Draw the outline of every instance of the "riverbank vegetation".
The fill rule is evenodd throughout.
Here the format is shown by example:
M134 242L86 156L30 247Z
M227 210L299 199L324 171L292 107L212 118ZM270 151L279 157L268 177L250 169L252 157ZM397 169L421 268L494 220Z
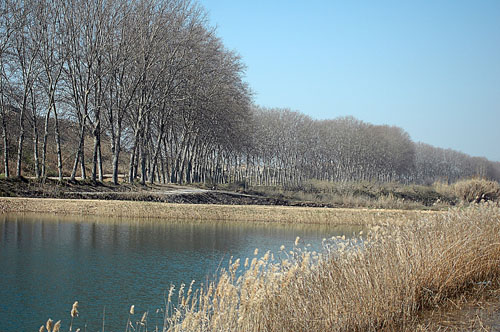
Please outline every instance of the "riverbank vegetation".
M450 150L414 142L402 128L366 123L349 116L326 120L315 120L299 112L283 109L264 109L252 104L252 92L244 81L245 67L237 53L227 50L206 18L207 14L198 3L188 0L118 0L92 1L86 0L58 1L36 0L22 1L4 0L0 6L0 30L3 36L0 42L0 109L2 132L1 157L4 177L23 176L44 179L48 176L88 179L102 182L107 173L116 185L121 177L131 183L203 183L207 186L241 182L245 187L260 186L297 187L307 181L352 182L363 181L429 185L437 181L449 183L475 176L500 181L500 163Z
M478 203L482 201L497 201L500 197L500 187L499 182L478 178L460 180L452 184L437 182L429 186L411 184L407 185L396 182L370 182L366 181L352 182L334 182L311 180L296 186L258 186L251 188L248 192L291 201L313 202L335 207L407 209L445 209L451 206L468 204L473 202ZM229 188L236 189L231 184Z
M216 187L203 185L191 186L184 186L173 184L155 184L121 183L117 186L111 182L74 181L49 179L41 180L24 178L0 178L0 196L7 197L55 198L68 199L90 199L132 201L199 204L288 206L303 207L353 208L365 208L411 210L445 210L452 206L489 201L497 201L500 197L500 186L497 182L477 178L459 181L451 185L441 182L437 182L430 186L414 185L405 185L395 182L378 183L374 182L333 182L310 180L296 186L258 186L246 187L235 183L220 185Z
M172 286L166 298L166 306L154 312L130 312L129 325L145 331L160 329L167 331L416 331L442 330L439 320L429 323L428 317L444 305L451 303L464 303L486 292L493 292L500 287L500 209L497 204L485 203L464 208L455 208L446 213L423 217L417 220L407 220L399 225L389 224L374 227L360 239L336 238L324 241L324 252L308 252L298 238L294 248L283 248L279 254L263 253L254 257L233 259L227 269L220 272L218 278L198 288L196 284ZM73 321L73 327L81 323L78 318ZM476 327L484 323L478 319Z

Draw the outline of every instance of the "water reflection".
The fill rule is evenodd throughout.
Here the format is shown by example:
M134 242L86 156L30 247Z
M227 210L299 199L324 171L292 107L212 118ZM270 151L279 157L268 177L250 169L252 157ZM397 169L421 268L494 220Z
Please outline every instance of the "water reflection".
M0 266L3 286L0 290L0 319L3 331L35 330L48 318L63 320L63 329L67 328L71 306L74 300L80 301L80 327L86 322L88 331L101 330L102 314L105 308L107 330L122 330L127 319L128 308L134 303L137 313L146 310L154 311L162 306L165 293L171 285L189 284L192 279L203 282L221 267L226 267L230 256L243 258L253 256L254 249L259 247L261 254L267 250L278 252L281 245L291 248L297 235L317 249L323 238L338 235L349 236L362 230L357 226L332 227L309 225L289 225L213 222L173 222L93 219L83 222L73 219L33 216L3 216L0 220Z

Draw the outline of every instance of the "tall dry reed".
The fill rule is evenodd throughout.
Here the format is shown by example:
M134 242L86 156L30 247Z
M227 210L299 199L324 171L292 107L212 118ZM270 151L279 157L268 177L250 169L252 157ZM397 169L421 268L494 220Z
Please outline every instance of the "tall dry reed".
M436 306L446 299L459 295L476 283L495 280L500 276L500 209L492 204L452 210L445 215L426 220L410 221L403 226L387 226L374 228L363 241L337 239L321 253L303 251L296 249L279 258L266 253L262 258L254 257L241 268L239 259L231 264L227 271L222 272L218 280L201 289L195 296L181 297L177 303L169 302L164 329L169 331L370 331L412 329L417 314L424 309Z

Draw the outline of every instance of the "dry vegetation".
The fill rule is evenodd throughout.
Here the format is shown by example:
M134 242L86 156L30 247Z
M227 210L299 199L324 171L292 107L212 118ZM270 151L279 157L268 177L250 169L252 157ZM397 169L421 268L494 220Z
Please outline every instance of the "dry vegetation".
M471 203L472 202L478 203L482 201L494 201L500 199L500 186L498 182L484 179L476 178L471 179L459 181L453 184L453 189L454 193L461 201Z
M362 241L337 238L324 241L325 249L320 253L301 250L297 239L295 248L282 248L281 254L274 256L269 253L244 260L236 260L220 273L217 280L196 290L193 285L170 289L165 308L158 313L134 313L132 307L127 330L152 331L159 329L166 331L418 331L443 330L438 323L432 325L418 317L421 313L434 310L467 292L470 297L491 287L498 287L500 272L500 207L493 202L462 208L455 208L444 214L436 214L432 217L406 221L401 225L374 226ZM147 320L159 314L164 315L162 326L155 326L156 319ZM468 326L485 327L479 316Z
M477 283L468 291L462 294L459 298L448 299L445 304L432 310L428 310L419 316L419 322L416 326L415 331L436 332L455 332L474 331L487 332L498 331L500 324L498 313L500 309L500 304L499 300L500 294L500 284Z
M445 209L457 202L455 195L448 191L439 192L432 186L410 185L405 185L395 182L390 182L386 183L363 181L357 182L333 182L310 180L299 186L291 187L256 187L252 189L256 192L273 197L282 197L286 199L301 201L308 201L327 204L334 207L369 208L410 209Z
M389 183L373 182L334 182L310 180L294 187L272 186L255 186L248 188L238 182L215 186L209 186L201 184L186 186L171 184L151 184L141 185L137 183L130 184L125 182L115 185L109 182L75 181L67 181L59 182L52 179L39 180L24 178L14 178L4 179L0 178L0 196L9 197L27 197L144 201L179 203L237 205L281 205L288 206L387 209L410 210L447 210L450 206L499 200L500 194L500 186L498 182L477 178L462 180L453 184L437 182L431 186L405 185L394 182Z
M432 185L426 186L413 184L405 185L395 182L372 182L368 181L348 182L335 182L310 180L296 186L271 186L267 187L263 186L252 187L249 191L251 193L264 195L275 198L303 202L313 202L317 204L324 204L331 207L364 208L391 209L420 209L443 210L455 205L466 205L470 203L478 203L482 201L497 201L500 197L500 186L498 182L480 178L462 179L454 184L437 182ZM237 189L236 187L229 185L229 189Z
M227 222L246 221L315 224L337 225L341 224L358 225L377 224L389 222L394 224L410 220L417 220L421 218L430 218L445 212L436 211L345 209L339 209L304 207L249 205L184 204L178 204L151 202L77 199L16 198L0 197L0 213L42 213L62 215L76 215L84 217L95 216L114 218L162 219L170 221L179 221L186 220Z

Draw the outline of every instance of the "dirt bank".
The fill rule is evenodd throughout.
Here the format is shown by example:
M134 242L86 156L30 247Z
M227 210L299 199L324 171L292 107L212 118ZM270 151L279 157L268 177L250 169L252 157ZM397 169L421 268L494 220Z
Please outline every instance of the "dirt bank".
M108 200L33 198L14 198L0 197L0 213L45 213L63 215L96 216L123 218L158 218L172 220L207 220L230 221L248 221L294 223L334 224L367 224L398 223L410 220L435 217L443 213L434 211L383 210L304 207L250 205L184 204L156 202L147 202Z
M43 182L32 179L20 178L11 178L7 179L0 179L0 196L11 197L50 198L77 199L118 200L129 201L141 201L175 203L202 204L243 205L270 205L316 207L333 207L333 205L313 202L299 202L283 198L269 197L263 194L251 194L220 190L212 190L194 187L166 184L149 184L145 185L124 183L117 185L107 182L102 183L98 182L78 181L71 182L67 181L60 183L55 180L48 179Z

